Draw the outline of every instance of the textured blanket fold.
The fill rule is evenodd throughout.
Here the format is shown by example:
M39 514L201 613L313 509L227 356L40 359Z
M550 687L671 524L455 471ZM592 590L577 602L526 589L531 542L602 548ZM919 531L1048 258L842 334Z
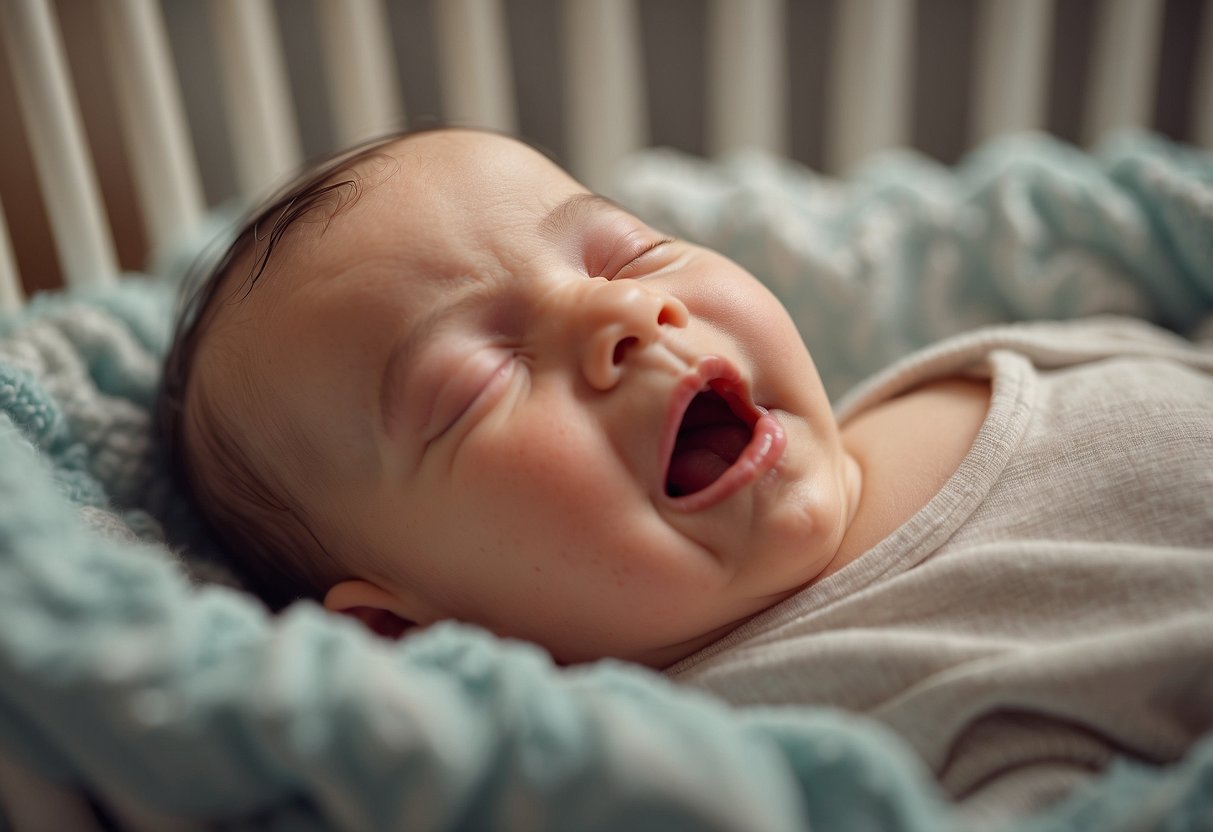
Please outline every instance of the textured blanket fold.
M731 709L644 670L611 662L562 671L536 648L449 623L393 644L306 603L274 618L242 590L220 552L209 546L165 476L149 433L149 410L168 338L175 280L131 278L114 289L47 296L0 323L0 755L51 779L83 788L103 805L140 806L166 817L221 821L241 829L869 829L942 830L964 827L899 739L870 721L822 709ZM877 161L846 183L824 180L777 160L747 154L709 165L659 152L641 155L626 168L617 194L663 226L721 249L772 284L794 313L833 394L912 347L982 322L1127 311L1194 334L1213 307L1213 159L1152 137L1128 136L1090 156L1038 136L987 146L953 171L898 153ZM1213 738L1205 738L1179 766L1157 770L1127 760L1048 816L1020 820L1020 830L1213 829Z

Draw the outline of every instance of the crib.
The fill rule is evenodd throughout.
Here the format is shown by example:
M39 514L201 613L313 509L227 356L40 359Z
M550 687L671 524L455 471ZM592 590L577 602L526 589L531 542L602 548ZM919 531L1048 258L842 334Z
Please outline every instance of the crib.
M11 0L2 9L10 116L0 168L0 194L9 208L6 234L0 235L0 304L13 309L26 292L60 283L105 283L193 228L208 209L236 195L250 201L306 159L388 129L441 121L517 132L547 149L593 189L607 185L615 162L637 148L661 143L712 156L749 145L792 156L826 173L842 173L882 148L911 145L948 162L991 135L1016 130L1047 130L1087 147L1115 127L1142 126L1206 148L1213 143L1213 13L1208 2L1148 0L990 0L965 4L946 0L852 0L848 2L757 0L568 0L412 2L180 2L54 3Z
M757 177L762 187L738 186L747 206L760 205L785 182L824 190L807 203L777 193L785 210L836 203L839 183L860 170L889 203L1002 136L1037 136L1050 150L1044 173L1061 171L1119 131L1136 130L1192 148L1213 149L1213 0L348 0L0 0L0 104L8 113L0 147L0 320L0 406L34 453L18 449L0 483L0 494L17 495L37 458L65 448L61 416L42 418L20 388L25 375L3 376L4 361L45 348L45 333L5 351L3 338L45 318L53 327L90 305L131 324L134 338L105 345L86 373L117 406L123 430L144 431L157 351L164 347L163 298L121 293L121 287L199 248L218 216L251 204L311 159L388 131L440 122L516 133L547 151L592 189L634 198L679 232L736 241L739 227L706 230L694 205L730 200L718 183ZM103 733L78 760L60 748L39 762L9 757L0 742L0 829L196 830L216 811L204 780L183 791L153 776L157 752L108 776ZM615 667L570 683L589 690L647 701L675 725L684 719L740 751L716 770L740 783L783 782L767 756L749 756L756 736L824 738L852 749L851 762L815 787L849 795L840 824L863 804L890 829L931 829L941 816L900 766L899 752L862 728L810 717L793 730L761 715L744 724L698 700L685 700ZM292 758L245 775L263 792L241 790L239 768L221 787L245 800L240 829L376 828L388 816L426 828L486 828L486 815L372 812L368 770L352 764L338 779L308 756L306 737ZM671 828L785 828L786 793L721 791L715 820L640 792L638 818L676 818ZM66 489L95 518L113 494L71 478L97 475L95 461L75 459L53 487L34 485L30 514L52 534L74 522L67 507L40 508ZM797 244L780 239L776 254L743 263L782 287L781 299L827 329L832 312L781 272ZM557 828L576 814L551 793L547 803L509 803L504 828ZM143 718L183 760L202 729L177 736L168 698L142 697ZM1100 828L1146 790L1148 777L1123 775L1123 797L1071 817L1077 828ZM269 638L269 623L220 593L205 602L230 627ZM426 659L449 669L474 660L473 675L495 662L490 645L456 629L457 658ZM159 571L141 572L122 549L121 570L183 604L189 585ZM1208 272L1213 250L1200 223L1177 226L1187 261ZM106 573L114 552L73 530L59 544ZM96 691L124 682L116 672L83 681L81 714L113 715ZM511 677L545 685L554 675L526 651L509 657ZM47 728L26 723L0 699L0 739L26 739ZM1158 316L1179 326L1194 302L1159 288ZM50 551L22 529L0 537L0 551ZM273 740L247 733L232 741L261 762ZM140 539L136 510L119 531L123 548L158 545ZM1213 769L1213 753L1182 775L1195 794ZM80 350L102 338L94 321L67 340ZM260 800L276 776L290 796L268 809ZM909 345L904 341L869 350L863 361L876 364ZM1187 162L1177 163L1163 177L1170 191L1182 191ZM806 782L824 771L807 751L796 758ZM344 630L331 637L359 655L375 652ZM859 368L839 359L833 378L842 390ZM974 164L985 172L1019 150L1004 148ZM775 808L761 817L742 814L756 794ZM184 771L213 772L227 759L216 753ZM326 626L302 613L294 626L314 635ZM73 390L46 383L47 401L72 399ZM93 779L79 789L65 773L75 766ZM1207 191L1183 197L1207 210ZM699 741L670 729L690 749Z

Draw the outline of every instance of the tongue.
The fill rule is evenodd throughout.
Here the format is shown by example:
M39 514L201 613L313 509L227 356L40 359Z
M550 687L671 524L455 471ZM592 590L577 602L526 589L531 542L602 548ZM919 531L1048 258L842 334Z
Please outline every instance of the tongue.
M667 481L667 492L672 496L680 496L697 492L712 484L736 461L751 438L749 429L739 424L722 424L705 426L679 434L670 463Z

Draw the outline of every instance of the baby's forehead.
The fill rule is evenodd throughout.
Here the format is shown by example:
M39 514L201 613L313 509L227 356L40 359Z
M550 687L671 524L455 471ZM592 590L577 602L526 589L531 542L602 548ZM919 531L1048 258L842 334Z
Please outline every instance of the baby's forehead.
M232 262L225 295L252 302L237 318L256 318L315 281L335 282L355 272L375 276L417 272L438 277L452 273L487 270L534 247L543 219L572 195L590 194L558 166L528 146L502 136L465 130L424 133L395 139L299 187L276 214L266 215L248 236L246 250ZM250 287L249 278L256 273L256 283Z
M473 257L484 248L532 241L543 231L545 218L572 195L589 193L553 163L523 145L499 139L479 152L466 148L425 147L416 139L385 149L385 156L363 160L347 179L336 178L330 185L347 189L307 219L298 238L296 255L307 264L333 259L372 260L404 253L422 265L437 266L460 254Z

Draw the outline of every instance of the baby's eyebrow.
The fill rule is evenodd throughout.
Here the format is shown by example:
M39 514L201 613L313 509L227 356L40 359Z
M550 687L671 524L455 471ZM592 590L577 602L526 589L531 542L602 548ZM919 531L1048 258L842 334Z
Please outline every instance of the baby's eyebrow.
M574 225L588 213L598 210L609 209L619 211L624 210L619 204L607 197L594 193L577 193L567 198L554 207L539 223L537 227L540 234L546 237L555 237Z

